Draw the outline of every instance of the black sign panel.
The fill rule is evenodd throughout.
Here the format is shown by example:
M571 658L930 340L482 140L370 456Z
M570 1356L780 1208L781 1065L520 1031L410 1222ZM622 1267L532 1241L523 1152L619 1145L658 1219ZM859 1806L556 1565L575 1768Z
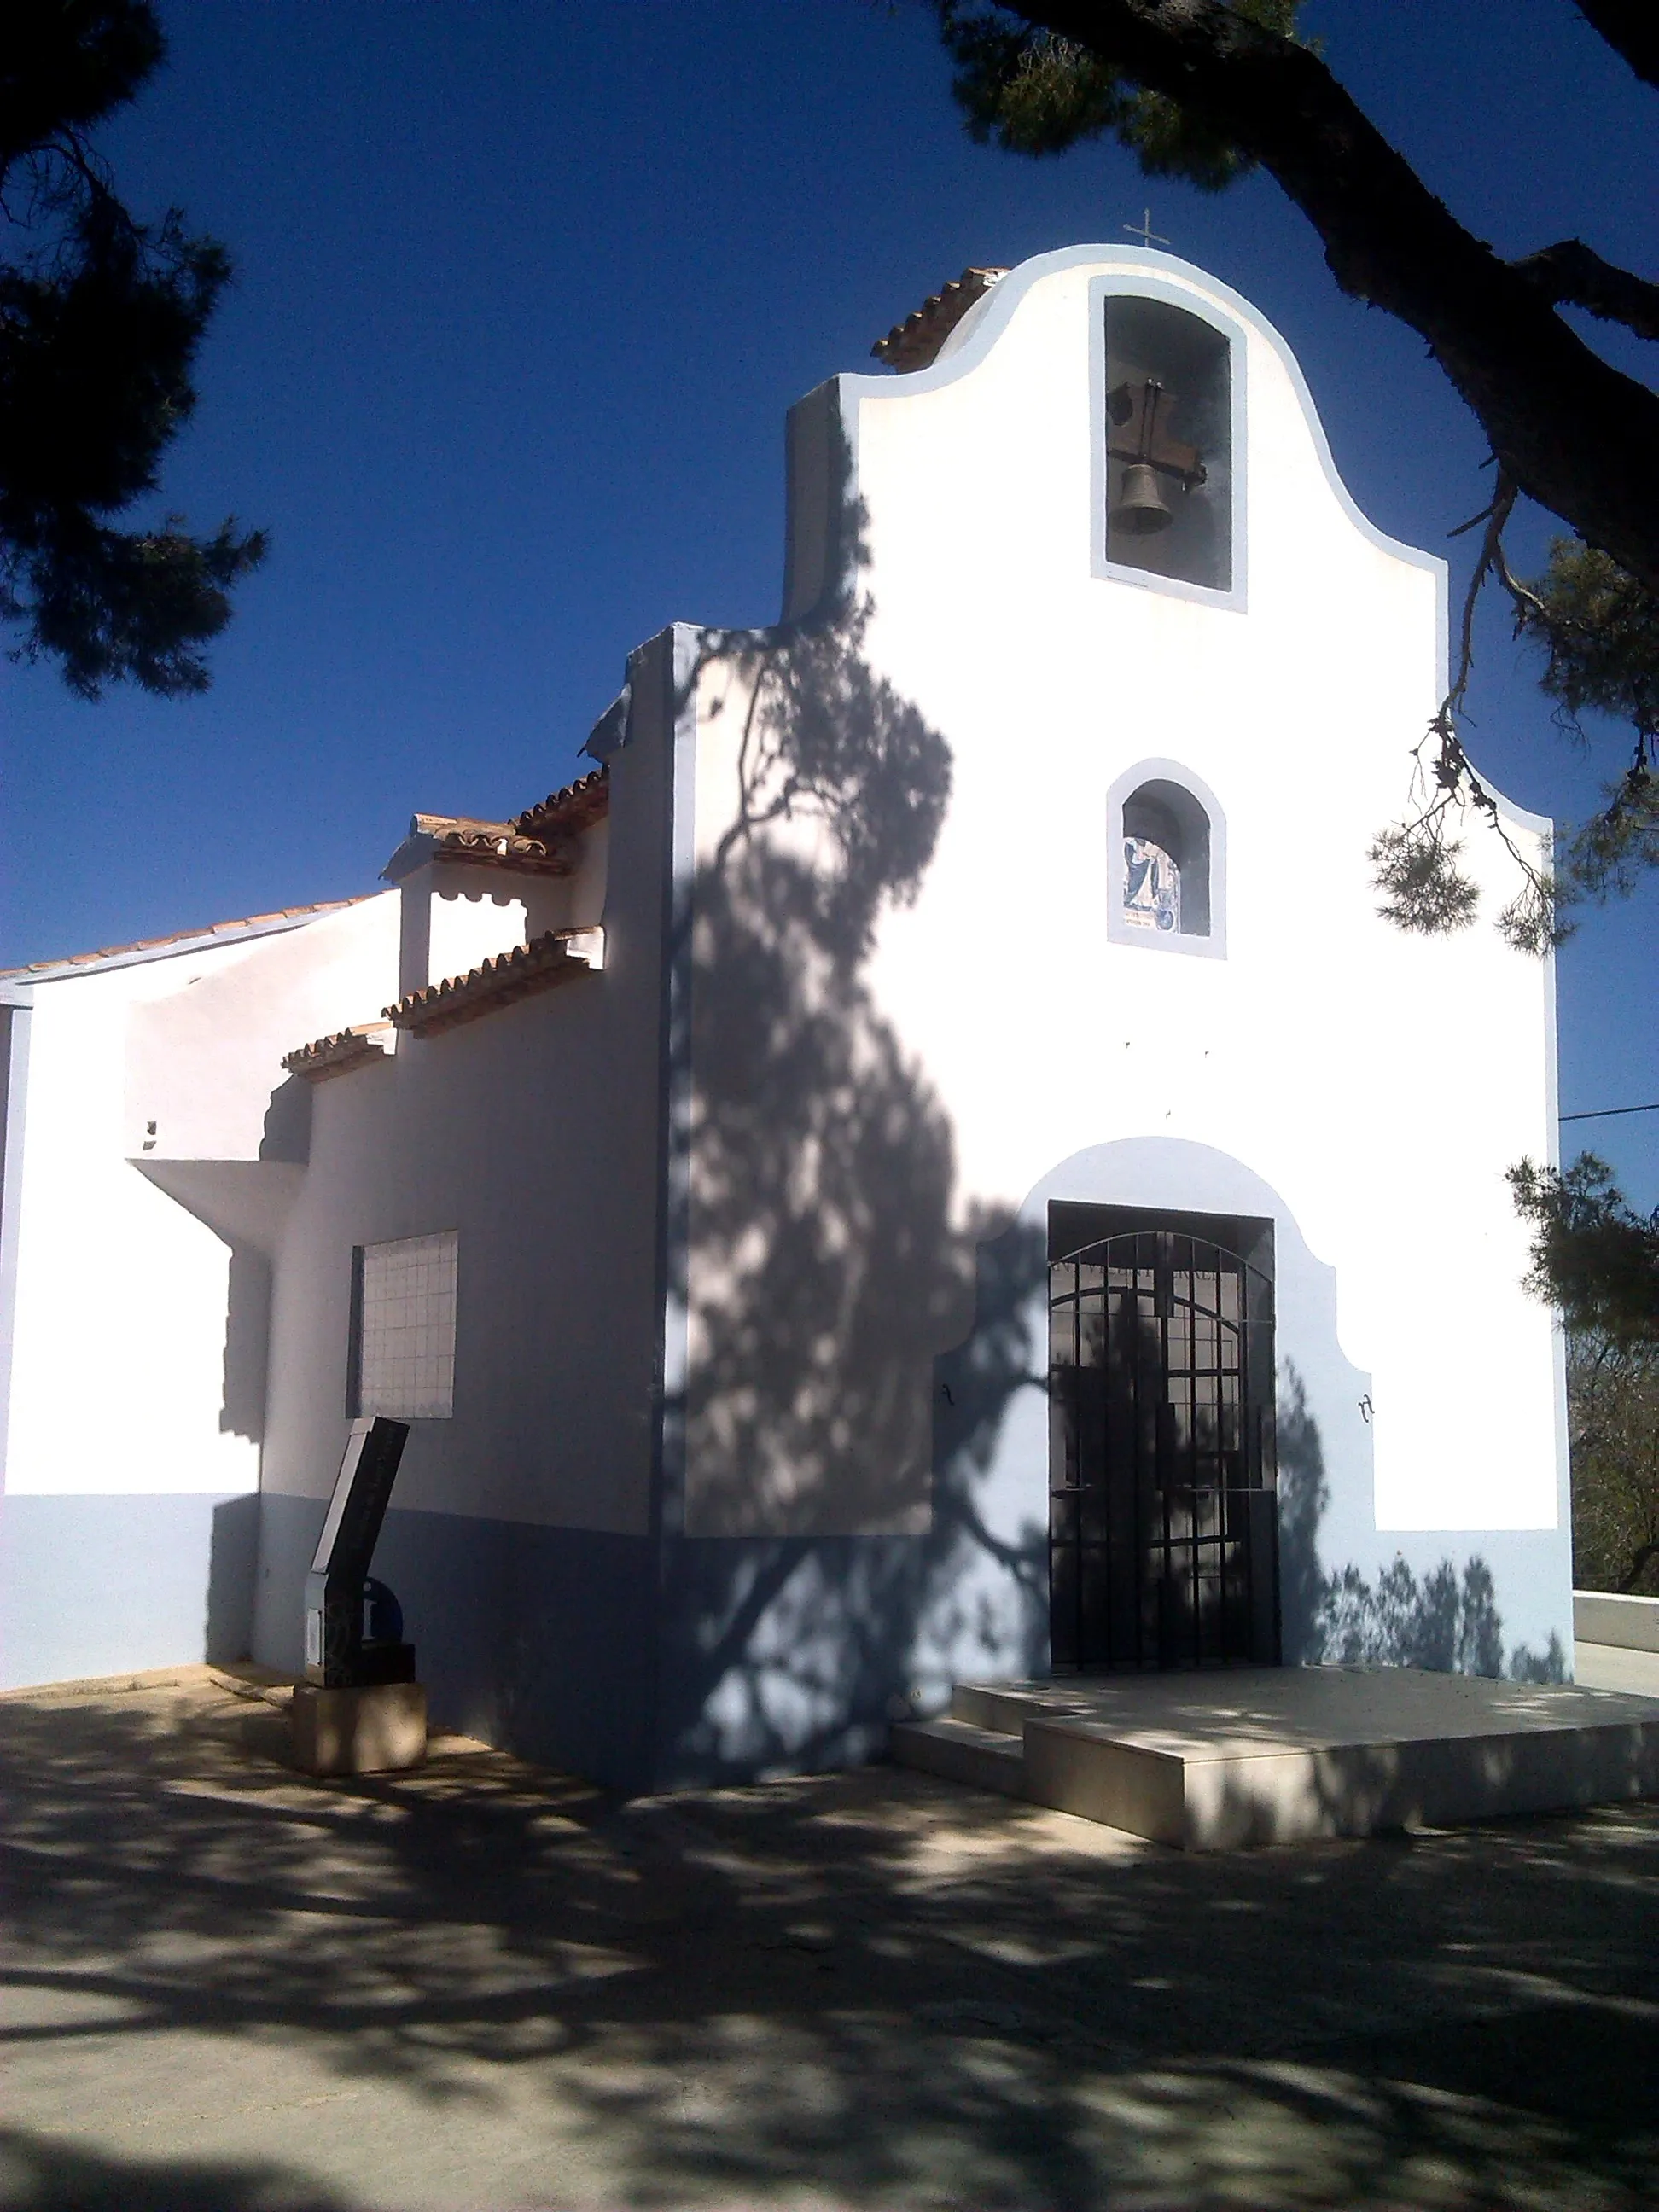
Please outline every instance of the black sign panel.
M401 1644L386 1651L365 1650L363 1636L364 1586L409 1432L408 1425L381 1415L354 1420L306 1585L305 1672L307 1680L326 1687L356 1686L374 1680L412 1679L413 1650Z

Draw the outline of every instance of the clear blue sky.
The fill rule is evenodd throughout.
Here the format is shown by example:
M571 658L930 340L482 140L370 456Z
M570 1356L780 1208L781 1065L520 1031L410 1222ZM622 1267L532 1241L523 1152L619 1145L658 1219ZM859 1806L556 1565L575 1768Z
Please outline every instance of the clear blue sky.
M176 203L231 247L240 274L203 353L199 416L174 451L160 502L205 527L229 511L272 530L275 549L214 654L216 685L201 701L74 702L45 667L0 672L7 758L0 965L371 888L413 810L514 811L568 778L589 725L617 690L628 648L674 617L744 624L774 618L780 592L784 410L830 372L866 368L871 341L961 267L1122 234L1146 204L1173 247L1257 301L1298 352L1352 491L1383 529L1436 550L1484 497L1480 433L1409 332L1337 295L1311 230L1265 179L1216 198L1143 179L1111 146L1036 165L969 144L948 97L948 68L921 8L849 0L163 0L170 65L103 142L127 198L142 210ZM1310 13L1337 70L1462 218L1508 253L1573 234L1653 271L1652 101L1561 0L1323 0ZM1659 1101L1659 884L1589 919L1559 962L1564 1109ZM1619 763L1610 739L1586 757L1561 740L1497 617L1484 630L1472 744L1482 769L1519 803L1561 817L1583 811ZM1568 1126L1612 1158L1644 1206L1659 1202L1659 1115Z

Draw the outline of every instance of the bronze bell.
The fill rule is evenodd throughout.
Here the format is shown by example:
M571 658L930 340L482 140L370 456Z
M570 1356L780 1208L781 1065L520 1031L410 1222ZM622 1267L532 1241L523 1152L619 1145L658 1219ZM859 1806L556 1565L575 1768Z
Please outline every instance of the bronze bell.
M1133 535L1151 535L1167 528L1175 518L1160 489L1158 470L1149 462L1132 463L1125 468L1119 501L1110 513L1109 520L1115 527Z

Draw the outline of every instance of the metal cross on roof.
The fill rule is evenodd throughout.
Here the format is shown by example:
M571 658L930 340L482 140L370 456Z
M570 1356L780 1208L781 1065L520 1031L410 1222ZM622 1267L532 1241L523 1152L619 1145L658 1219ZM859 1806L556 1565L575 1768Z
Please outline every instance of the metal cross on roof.
M1122 227L1128 232L1140 238L1144 245L1149 248L1153 242L1170 243L1170 240L1152 231L1150 226L1150 207L1144 209L1142 223L1139 226L1127 222Z

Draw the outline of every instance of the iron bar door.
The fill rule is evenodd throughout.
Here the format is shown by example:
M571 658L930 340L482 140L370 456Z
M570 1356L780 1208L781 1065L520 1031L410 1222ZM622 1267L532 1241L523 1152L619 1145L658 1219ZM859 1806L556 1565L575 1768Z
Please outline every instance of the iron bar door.
M1058 1667L1187 1668L1230 1662L1276 1663L1279 1657L1272 1280L1225 1247L1178 1231L1136 1229L1084 1248L1050 1266L1050 1601L1052 1661Z

